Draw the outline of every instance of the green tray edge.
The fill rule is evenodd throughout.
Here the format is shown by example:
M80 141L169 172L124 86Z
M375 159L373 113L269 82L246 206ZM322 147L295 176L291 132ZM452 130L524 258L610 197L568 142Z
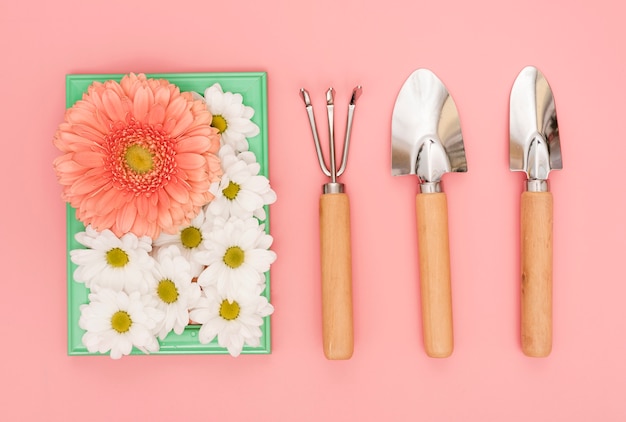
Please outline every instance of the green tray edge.
M218 81L224 91L239 93L243 96L243 103L252 107L255 111L252 121L260 127L260 133L256 136L248 139L250 151L254 152L261 169L259 173L269 178L267 95L267 72L202 72L200 73L146 73L146 77L166 79L179 87L183 91L195 91L203 95L205 89ZM74 281L73 274L76 267L71 260L69 251L82 247L73 236L79 231L84 230L84 225L75 218L75 210L66 203L66 262L67 268L68 356L105 356L109 354L90 353L81 341L84 331L79 327L80 305L88 302L88 290L84 285ZM208 344L202 344L197 340L198 326L188 326L181 335L171 333L161 342L160 350L151 354L160 355L228 354L227 349L220 347L216 339ZM66 79L66 108L70 108L80 99L91 83L95 81L120 80L126 74L67 74ZM271 329L270 316L266 316L261 327L262 334L259 347L244 346L241 354L271 354ZM270 301L270 271L265 273L266 287L263 295ZM270 211L266 204L265 209L267 216L264 222L266 234L270 232ZM144 355L137 349L133 349L131 355Z

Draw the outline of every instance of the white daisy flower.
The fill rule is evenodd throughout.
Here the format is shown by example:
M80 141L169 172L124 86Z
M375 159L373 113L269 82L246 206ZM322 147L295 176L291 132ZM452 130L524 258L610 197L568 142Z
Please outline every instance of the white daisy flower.
M74 279L78 282L83 283L92 290L96 290L100 288L108 288L118 291L125 290L129 292L136 291L147 292L148 283L152 275L151 270L154 264L154 260L149 254L152 248L152 241L150 237L144 236L139 238L134 234L128 233L119 238L108 229L98 233L89 226L85 232L77 233L76 240L90 249L78 249L70 251L71 260L78 266L74 273Z
M220 292L224 292L227 298L231 300L243 290L254 290L265 282L264 273L270 269L270 265L276 260L276 253L268 249L272 245L273 238L264 232L264 228L255 218L251 217L244 220L232 217L221 225L216 222L216 226L205 242L208 250L197 255L207 267L198 278L198 284L203 287L214 285Z
M232 147L224 144L219 153L224 173L220 181L212 184L210 190L215 197L207 207L208 211L215 215L225 218L232 216L243 218L254 216L262 220L267 217L263 206L276 202L276 195L270 186L269 180L264 175L259 175L260 165L256 160L254 153L247 151L236 155Z
M213 116L211 125L219 130L223 144L231 145L236 151L247 151L249 147L247 139L258 135L260 131L258 126L250 120L254 114L254 108L243 105L243 98L241 94L229 92L223 92L220 84L217 83L205 90L204 95L204 99L208 109Z
M260 295L258 290L253 293L239 294L232 298L228 298L214 287L203 288L203 295L195 308L189 312L192 320L202 325L199 331L199 341L204 344L209 343L217 336L219 346L227 348L229 353L235 357L240 354L245 344L254 347L259 347L262 333L260 327L263 323L263 317L273 314L274 308L265 297Z
M104 288L89 295L89 303L80 307L81 315L79 321L79 327L86 331L82 338L83 343L91 353L97 352L102 353L110 352L111 358L118 359L131 353L133 346L146 353L159 351L159 344L153 333L156 322L164 317L162 312L145 304L139 292L127 293Z
M173 330L176 334L181 334L189 322L189 309L196 304L201 294L200 288L197 283L192 282L192 276L190 270L190 264L175 245L171 245L160 249L157 255L154 271L155 275L155 281L151 288L151 293L157 308L164 313L164 319L155 327L155 331L161 340L165 339L168 333Z
M213 214L205 212L204 207L193 220L186 226L180 227L178 233L174 234L170 234L162 232L158 238L154 241L155 250L153 252L153 256L157 255L159 249L170 245L174 245L178 247L182 255L189 261L191 268L191 276L196 277L203 271L204 265L197 260L195 256L197 252L206 250L203 241L211 231L213 226Z

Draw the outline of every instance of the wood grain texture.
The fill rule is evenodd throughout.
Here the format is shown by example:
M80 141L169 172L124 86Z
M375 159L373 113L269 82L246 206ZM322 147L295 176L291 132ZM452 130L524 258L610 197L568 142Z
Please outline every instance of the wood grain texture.
M423 336L424 345L427 355L431 357L442 358L450 356L454 349L451 288L448 223L447 200L445 193L428 193L416 195L416 205L419 257Z
M344 193L321 195L319 212L320 222L321 266L322 278L322 307L323 329L323 343L324 353L327 359L336 360L351 358L354 349L353 328L352 281L351 246L350 221L350 206L348 196Z
M551 353L552 345L552 289L553 225L553 200L551 192L523 192L521 200L521 342L524 354L533 357L546 357Z

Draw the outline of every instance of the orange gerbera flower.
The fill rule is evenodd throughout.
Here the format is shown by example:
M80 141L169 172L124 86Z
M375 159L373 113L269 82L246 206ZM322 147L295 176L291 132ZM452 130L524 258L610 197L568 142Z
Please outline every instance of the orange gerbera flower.
M94 82L80 101L68 110L54 137L54 144L65 154L54 160L54 167L63 189L63 198L75 208L77 219L99 231L109 229L119 236L130 231L138 236L157 237L161 231L174 234L180 225L188 224L205 204L214 197L209 192L210 183L219 179L222 171L217 153L221 144L217 129L211 127L212 116L202 101L193 99L191 93L180 92L179 88L165 80L148 79L144 74L130 74L125 76L121 81Z

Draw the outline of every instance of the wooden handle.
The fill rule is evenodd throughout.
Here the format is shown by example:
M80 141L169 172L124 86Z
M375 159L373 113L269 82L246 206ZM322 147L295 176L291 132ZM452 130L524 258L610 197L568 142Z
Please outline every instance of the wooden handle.
M523 192L521 199L521 343L524 354L533 357L546 357L551 353L552 345L552 264L553 200L551 192Z
M416 198L420 278L422 314L423 337L426 354L431 357L442 358L450 356L453 351L453 329L450 271L447 201L445 193L419 193Z
M353 322L352 289L351 247L350 224L350 208L348 196L344 193L323 194L320 199L320 230L322 289L323 344L325 357L332 360L349 359L353 353Z

